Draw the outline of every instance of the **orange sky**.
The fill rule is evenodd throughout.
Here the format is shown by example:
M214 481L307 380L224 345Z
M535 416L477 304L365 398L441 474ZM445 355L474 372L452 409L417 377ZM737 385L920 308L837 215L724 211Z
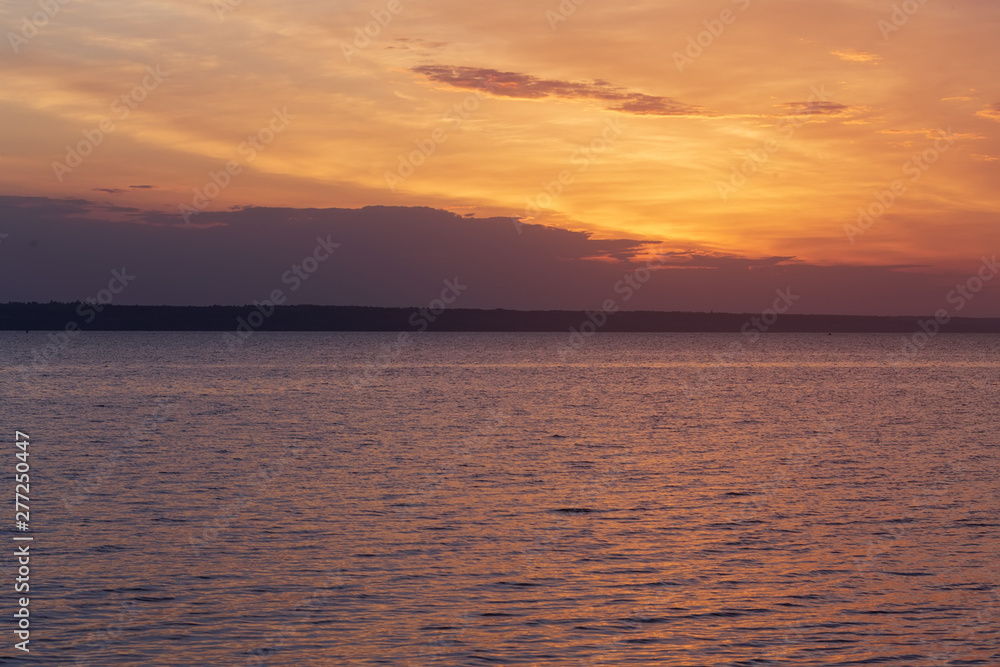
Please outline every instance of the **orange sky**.
M176 212L232 160L235 174L206 207L215 211L238 205L357 207L374 204L430 206L479 215L526 215L555 226L666 240L675 246L761 256L782 255L819 263L928 264L945 268L965 267L996 247L1000 198L1000 97L996 63L1000 61L1000 6L993 0L928 0L909 16L886 1L722 0L715 2L514 1L488 4L440 0L390 0L288 4L261 0L82 2L52 3L59 9L45 18L36 4L8 3L0 12L7 34L0 52L1 194L80 198ZM852 243L844 229L898 179L901 195ZM91 153L69 172L66 146L97 140ZM746 163L746 181L734 176L750 153L767 158L762 165ZM415 161L412 175L399 163L419 149ZM257 134L259 151L240 144ZM367 26L374 36L367 42L355 36ZM275 110L289 117L275 124Z

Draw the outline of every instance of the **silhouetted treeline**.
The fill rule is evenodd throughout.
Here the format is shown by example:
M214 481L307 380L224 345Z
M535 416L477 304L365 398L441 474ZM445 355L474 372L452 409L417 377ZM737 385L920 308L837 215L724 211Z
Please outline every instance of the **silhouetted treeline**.
M424 309L333 306L280 306L264 310L254 306L209 306L205 307L97 305L54 303L0 303L0 330L172 331L470 331L493 332L561 332L575 330L614 332L738 332L743 331L841 333L912 333L919 330L921 320L931 318L810 315L783 314L771 323L763 322L760 314L622 311L613 314L570 311L529 311L452 309L436 315ZM954 318L940 328L942 333L1000 333L1000 318Z

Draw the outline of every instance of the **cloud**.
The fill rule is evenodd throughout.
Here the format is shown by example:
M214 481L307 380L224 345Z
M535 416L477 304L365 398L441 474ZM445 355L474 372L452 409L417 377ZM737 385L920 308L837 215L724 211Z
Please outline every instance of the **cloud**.
M1000 103L995 103L975 114L978 116L986 118L1000 122Z
M880 134L917 135L923 136L929 139L938 139L945 135L955 139L972 140L985 139L983 135L972 133L959 133L941 128L936 129L932 128L919 128L911 129L887 128L879 131Z
M448 45L448 42L440 41L434 41L417 38L401 37L395 37L394 40L400 44L393 46L385 46L384 48L389 50L394 49L414 50L423 49L431 50L436 49L440 49Z
M840 50L830 52L842 60L850 62L860 62L877 64L882 60L882 56L868 52L854 49Z
M836 116L846 114L852 107L837 103L825 101L809 101L805 102L789 102L780 106L790 109L794 111L794 115L821 115Z
M131 185L128 187L135 189L155 189L156 187L157 186L149 185Z
M699 109L682 103L669 97L655 96L630 91L602 80L579 82L543 79L527 74L482 68L458 66L427 65L413 68L414 72L420 74L433 81L464 89L486 90L494 96L524 99L589 99L607 103L607 109L637 115L682 116L699 114Z
M25 248L25 252L10 252L0 264L0 301L75 301L106 285L110 270L124 268L137 278L119 302L150 305L242 305L266 298L278 288L295 304L395 306L413 307L439 295L443 279L458 280L469 287L460 304L461 308L592 309L608 298L621 298L615 286L656 254L666 261L622 308L633 310L759 312L774 300L774 290L790 288L802 298L796 312L917 315L933 312L962 275L910 265L867 266L812 264L790 255L754 257L695 248L675 242L636 238L595 238L588 233L526 223L516 226L510 217L470 218L428 207L368 207L360 209L248 207L233 211L204 211L205 227L179 224L174 212L141 211L122 222L109 221L108 208L85 201L0 196L0 220L4 220L4 247ZM300 284L283 278L316 248L317 238L341 244L338 252ZM987 315L995 301L984 297L974 303L968 315ZM29 273L46 278L29 281L18 279Z
M123 189L115 188L92 188L93 191L104 192L110 194L119 194L125 191Z

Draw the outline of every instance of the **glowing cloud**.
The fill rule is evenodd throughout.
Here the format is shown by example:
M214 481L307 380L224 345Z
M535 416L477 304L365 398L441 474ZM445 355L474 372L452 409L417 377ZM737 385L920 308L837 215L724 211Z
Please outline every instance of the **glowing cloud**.
M842 60L849 62L857 62L877 64L882 60L882 56L868 52L852 49L832 51L831 54L836 56Z
M1000 103L995 103L986 109L979 111L976 115L996 121L1000 122Z

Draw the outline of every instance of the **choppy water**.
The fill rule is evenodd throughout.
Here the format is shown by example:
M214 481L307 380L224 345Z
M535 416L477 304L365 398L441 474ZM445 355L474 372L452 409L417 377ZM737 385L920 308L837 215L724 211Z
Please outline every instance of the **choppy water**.
M775 335L753 342L737 335L604 335L562 360L563 334L422 334L411 347L393 350L391 334L257 334L234 350L218 334L92 333L81 335L42 366L30 367L31 351L45 346L45 334L0 333L0 428L31 435L33 548L31 660L40 664L121 665L1000 665L1000 435L1000 337L942 336L905 367L886 363L900 337ZM4 546L4 581L14 578L10 546ZM10 632L0 656L14 656ZM4 606L11 609L14 595L5 584Z

